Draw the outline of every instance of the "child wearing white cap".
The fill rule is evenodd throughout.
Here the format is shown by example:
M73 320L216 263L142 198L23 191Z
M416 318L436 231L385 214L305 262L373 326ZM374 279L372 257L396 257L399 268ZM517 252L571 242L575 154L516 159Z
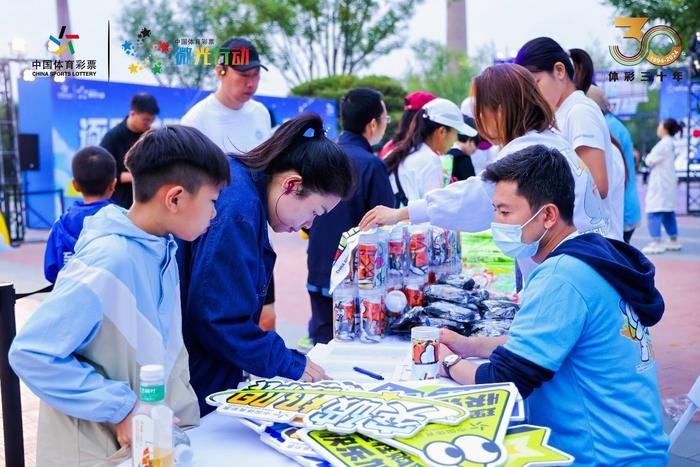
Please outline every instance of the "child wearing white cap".
M397 197L397 205L404 206L411 200L422 199L427 192L443 186L443 170L439 156L445 154L454 144L458 133L468 136L475 136L478 132L464 123L462 113L457 105L447 99L436 98L423 106L422 112L418 112L414 117L405 138L396 144L393 150L386 156L385 160L394 192Z

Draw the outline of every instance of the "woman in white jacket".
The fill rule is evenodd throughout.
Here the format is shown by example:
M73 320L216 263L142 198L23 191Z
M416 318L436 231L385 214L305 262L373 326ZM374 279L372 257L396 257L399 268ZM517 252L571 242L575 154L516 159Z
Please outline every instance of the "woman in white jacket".
M474 80L475 112L478 133L494 144L505 145L496 158L500 159L526 147L540 144L556 149L566 157L569 162L575 184L574 224L581 233L594 231L606 235L609 224L603 204L590 172L565 139L554 131L556 127L554 113L537 86L532 74L519 65L502 64L489 67ZM363 228L373 225L393 224L403 220L409 220L413 223L429 222L440 227L467 232L476 232L488 229L494 218L494 207L492 201L494 185L483 181L479 175L429 192L423 199L409 201L407 208L395 209L379 206L368 212L360 223ZM525 278L534 267L534 262L525 260L518 262Z
M645 159L645 163L650 169L648 185L645 201L648 227L652 242L641 250L646 254L659 254L667 251L677 251L681 249L681 245L678 241L678 229L675 215L677 191L677 177L675 169L675 161L673 136L680 132L682 135L682 127L675 119L666 119L660 123L657 129L657 134L661 139L652 149ZM670 240L665 244L661 242L661 227L662 223Z

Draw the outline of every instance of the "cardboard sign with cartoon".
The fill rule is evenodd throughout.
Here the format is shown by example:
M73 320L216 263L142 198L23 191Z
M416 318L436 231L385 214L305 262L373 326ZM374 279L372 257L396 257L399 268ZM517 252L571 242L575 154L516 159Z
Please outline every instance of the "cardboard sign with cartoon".
M573 463L576 458L549 445L548 442L551 430L549 428L531 425L519 425L509 428L505 438L505 445L508 452L508 458L507 467L536 467L569 465Z
M463 407L446 401L404 395L400 392L371 392L354 383L327 381L316 383L289 382L274 380L259 380L242 389L219 392L207 397L207 404L218 406L217 411L223 414L271 422L285 423L297 426L346 434L357 432L376 438L409 438L421 431L428 423L458 424L469 416L469 411Z
M334 467L353 467L359 465L393 467L419 467L424 465L418 458L382 442L357 433L348 435L344 435L327 431L300 430L299 437L303 440Z
M511 388L514 386L510 383L497 383L474 385L458 385L446 386L436 382L416 381L405 381L407 382L395 383L389 382L374 387L371 391L400 391L407 395L435 398L451 394L463 393L468 391L477 390L501 388ZM525 420L525 403L518 391L516 401L513 407L513 411L510 418L510 424L515 425Z
M510 418L518 393L513 384L501 388L475 389L460 393L456 392L435 397L439 400L462 406L470 411L470 418L456 426L441 426L437 424L431 424L412 438L386 439L384 442L418 457L429 466L493 467L503 465L506 461L508 456L504 441Z

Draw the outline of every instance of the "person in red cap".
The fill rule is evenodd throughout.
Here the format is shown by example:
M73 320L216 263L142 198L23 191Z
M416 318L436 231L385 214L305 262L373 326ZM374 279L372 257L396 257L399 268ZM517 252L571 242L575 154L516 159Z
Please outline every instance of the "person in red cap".
M404 108L404 112L399 122L397 130L390 140L387 142L379 152L379 157L383 159L393 148L396 142L402 140L406 135L410 122L415 114L427 103L436 98L436 96L429 92L425 91L416 91L408 94L404 99L405 103Z

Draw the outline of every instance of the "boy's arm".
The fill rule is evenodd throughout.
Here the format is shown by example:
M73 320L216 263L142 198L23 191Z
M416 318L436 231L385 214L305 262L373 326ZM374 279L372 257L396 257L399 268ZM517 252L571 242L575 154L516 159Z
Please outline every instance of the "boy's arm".
M205 235L193 245L192 262L183 323L212 357L262 377L282 376L292 379L301 379L307 359L295 350L288 349L280 336L272 331L263 331L254 318L261 298L258 294L258 271L260 258L258 254L259 230L240 215L225 213L227 207L223 206Z
M128 415L137 400L128 383L106 379L89 364L76 358L76 354L86 347L98 333L102 320L102 308L100 300L81 277L80 270L85 265L78 261L72 261L57 284L55 290L34 313L14 340L9 353L10 364L18 375L37 396L61 412L77 418L99 422L119 423Z

